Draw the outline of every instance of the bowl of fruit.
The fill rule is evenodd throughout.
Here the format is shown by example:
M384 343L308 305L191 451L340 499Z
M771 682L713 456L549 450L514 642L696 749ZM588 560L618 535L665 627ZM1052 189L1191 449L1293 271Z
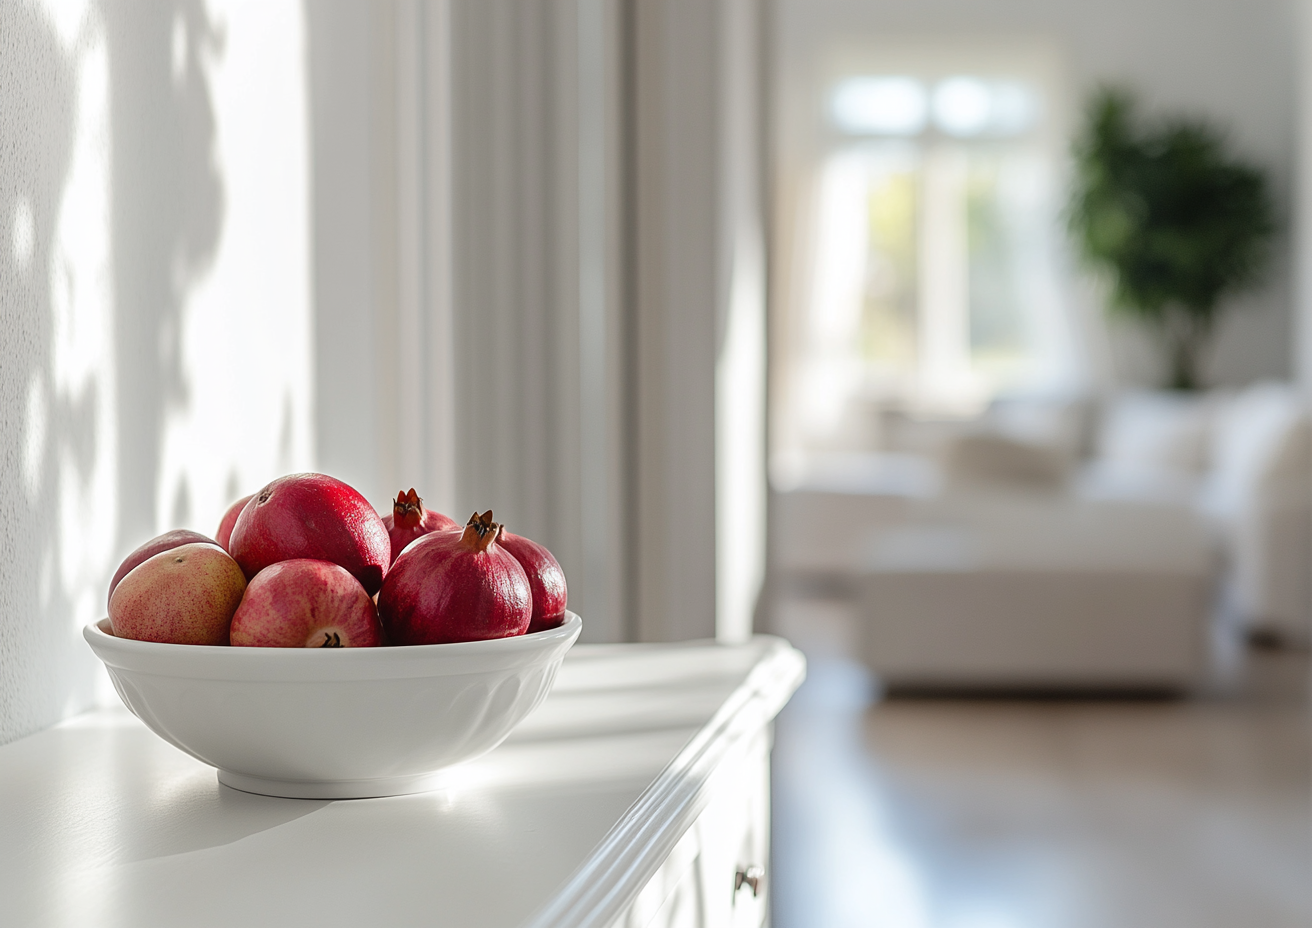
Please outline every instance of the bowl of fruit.
M152 539L128 556L110 584L109 617L86 627L83 635L105 666L125 705L163 739L217 769L220 782L252 793L302 798L344 798L395 795L429 789L439 770L491 751L547 697L565 653L581 633L581 619L566 610L565 576L547 548L505 531L488 510L463 526L424 507L413 490L400 494L385 519L348 485L322 474L283 476L230 508L215 539L180 530Z

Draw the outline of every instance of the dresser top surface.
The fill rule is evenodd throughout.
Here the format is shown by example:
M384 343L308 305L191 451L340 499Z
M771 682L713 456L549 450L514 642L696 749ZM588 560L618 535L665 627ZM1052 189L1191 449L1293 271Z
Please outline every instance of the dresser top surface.
M242 793L219 785L214 770L159 739L123 708L98 710L0 748L0 891L7 925L187 926L270 925L455 925L494 928L557 923L547 911L593 911L585 883L659 864L621 847L634 834L657 852L660 832L675 830L716 750L744 730L767 724L802 678L801 657L780 640L760 636L743 645L580 645L570 651L549 699L494 752L446 772L433 792L389 798L334 801L279 799Z

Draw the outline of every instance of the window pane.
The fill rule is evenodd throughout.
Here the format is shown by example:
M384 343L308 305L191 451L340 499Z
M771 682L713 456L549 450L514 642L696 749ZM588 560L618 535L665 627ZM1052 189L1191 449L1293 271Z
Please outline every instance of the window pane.
M874 376L912 372L916 365L917 246L918 170L912 159L902 158L902 164L881 159L872 159L867 190L868 246L861 339L862 354Z
M925 126L928 112L928 101L925 87L920 81L904 76L873 76L853 78L844 82L835 89L831 99L831 115L835 125L843 131L854 134L907 136L919 134Z
M1014 215L1008 213L1014 209L1000 183L1000 174L1005 155L976 151L971 156L967 186L967 221L970 337L972 359L977 367L990 373L1003 374L1024 362L1027 346L1023 297L1017 277L1022 256L1018 254Z

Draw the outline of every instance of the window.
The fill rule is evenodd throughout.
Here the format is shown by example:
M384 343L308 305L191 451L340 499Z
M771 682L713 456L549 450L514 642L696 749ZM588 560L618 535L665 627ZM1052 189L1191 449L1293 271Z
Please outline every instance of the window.
M901 49L834 73L809 96L820 126L811 161L810 235L794 237L806 267L798 300L802 318L790 386L804 444L851 426L851 406L893 408L919 415L969 416L1002 392L1053 390L1071 376L1064 302L1055 272L1060 245L1058 172L1063 151L1054 110L1058 99L1050 65L1041 55L978 55L966 50Z

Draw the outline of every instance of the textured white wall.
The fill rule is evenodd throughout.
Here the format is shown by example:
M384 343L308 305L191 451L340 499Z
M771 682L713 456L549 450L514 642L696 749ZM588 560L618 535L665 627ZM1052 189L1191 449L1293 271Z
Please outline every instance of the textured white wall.
M149 4L0 2L0 484L0 744L51 723L94 702L105 679L79 635L81 624L103 616L106 582L122 555L167 527L188 527L212 534L227 503L281 473L312 462L312 329L310 312L308 121L301 8L290 2L255 6L179 0Z
M306 5L313 173L315 334L315 433L317 466L357 488L376 506L385 506L398 490L399 475L391 452L395 418L379 415L395 408L394 378L384 375L395 367L396 352L393 321L386 309L394 304L395 268L386 265L396 237L395 201L384 194L393 187L396 132L386 103L388 84L396 82L380 39L391 25L391 6L351 0L317 0Z
M863 35L885 38L892 36L978 38L1037 37L1052 40L1062 52L1075 102L1100 82L1117 82L1137 89L1149 111L1183 111L1208 118L1228 128L1237 150L1270 170L1281 213L1291 219L1298 114L1296 110L1298 47L1295 0L992 0L779 0L777 34L785 82L810 67L817 50L836 41L855 42ZM1217 383L1241 383L1264 377L1289 377L1293 363L1293 269L1286 237L1278 248L1268 287L1239 299L1237 309L1221 327L1208 375ZM1116 377L1124 382L1152 381L1156 376L1155 352L1141 339L1120 337L1115 342Z

